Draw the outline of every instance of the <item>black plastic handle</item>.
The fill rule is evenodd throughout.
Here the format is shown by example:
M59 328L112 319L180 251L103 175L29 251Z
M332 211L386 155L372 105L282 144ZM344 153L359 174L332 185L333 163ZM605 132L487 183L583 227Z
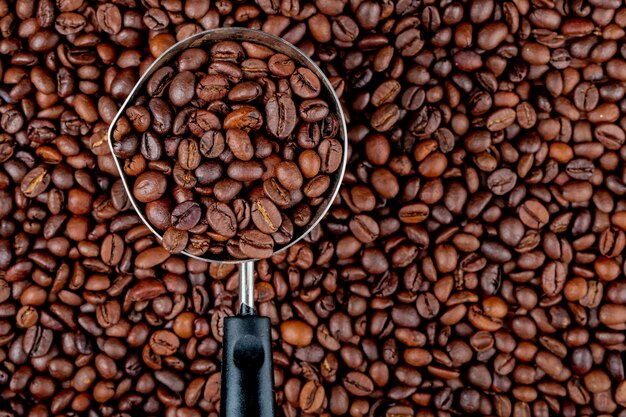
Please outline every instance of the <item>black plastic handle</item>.
M275 404L270 326L270 321L267 317L249 316L228 317L224 319L223 351L222 356L221 410L220 417L275 417Z

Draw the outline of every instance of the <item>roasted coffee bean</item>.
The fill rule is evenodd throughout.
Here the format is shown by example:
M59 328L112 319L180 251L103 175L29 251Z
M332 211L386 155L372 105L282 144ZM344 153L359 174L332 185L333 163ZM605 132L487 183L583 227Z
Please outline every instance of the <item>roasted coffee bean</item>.
M155 354L164 356L173 355L177 350L180 345L180 342L178 338L173 332L166 330L160 330L155 332L154 332L150 338L150 343L149 345L151 349Z
M158 199L165 194L167 186L167 178L163 173L156 171L146 171L137 178L133 187L133 196L139 201L143 203L147 203Z
M287 161L283 161L278 164L275 168L276 177L281 184L288 190L293 191L300 189L302 185L303 181L302 175L297 165L293 162Z
M309 178L316 176L319 172L321 168L321 159L318 153L314 151L307 149L300 154L298 158L298 165L304 177Z
M253 101L257 99L262 95L263 91L261 85L255 82L251 81L245 81L234 85L228 94L228 99L233 102L249 102Z
M292 198L288 190L281 185L276 178L271 178L263 182L263 188L265 195L271 199L274 203L280 206L288 206L291 202Z
M208 130L203 134L201 138L199 147L201 154L207 158L216 158L220 156L224 151L226 142L224 136L220 131L212 130Z
M24 335L22 343L24 352L29 356L35 358L41 357L46 355L50 349L52 345L54 337L52 330L38 326L29 327Z
M316 198L321 196L329 189L330 185L330 177L326 175L319 175L309 180L303 187L303 191L306 196L312 198Z
M236 217L234 213L227 204L219 202L217 203L211 203L207 206L206 217L208 223L211 227L216 232L226 237L233 237L237 232L237 224Z
M374 389L373 383L371 379L366 375L362 373L358 372L350 372L344 377L343 382L344 387L352 394L356 396L365 396L370 394Z
M233 264L203 263L179 253L229 260L274 255L255 264L255 308L272 322L277 415L423 416L456 414L508 416L623 416L626 399L623 359L626 293L624 282L624 98L626 71L623 43L626 20L623 3L616 0L564 1L511 1L315 0L90 2L82 0L0 2L0 177L0 408L6 415L218 415L220 391L219 359L225 317L236 314L238 269ZM343 125L322 80L273 47L236 39L186 49L153 73L113 126L112 146L125 174L138 209L163 238L161 243L135 213L109 152L106 132L143 72L176 41L219 26L255 28L284 38L313 59L330 80L346 117L350 148L333 151ZM283 252L272 253L295 240L328 204L329 214L303 239ZM327 201L345 158L347 174L334 202Z
M175 73L174 69L168 66L164 66L153 73L146 85L147 94L151 97L158 97L162 96L172 81L175 77Z
M249 135L245 131L238 129L229 129L226 133L226 142L233 154L236 158L244 161L248 161L252 159L254 155L254 148L251 141Z
M186 248L189 238L189 234L187 231L178 229L174 227L170 227L164 232L162 240L162 245L168 252L173 253L178 253L182 252Z
M270 234L278 231L282 221L279 209L267 198L261 198L254 201L251 206L251 217L253 222L260 231L264 233Z
M268 62L268 68L271 73L279 77L286 77L291 75L295 71L296 67L294 62L287 56L283 54L278 53L271 56Z
M208 102L221 99L227 96L229 91L230 85L228 79L224 76L220 74L212 75L210 74L199 80L196 90L197 97ZM187 85L187 88L193 87L193 83L192 85ZM174 82L173 80L172 85L173 87Z
M305 99L309 99L317 97L321 91L321 83L318 77L310 69L301 67L295 70L295 71L291 76L289 80L293 91L296 95Z
M390 130L398 121L400 116L400 111L397 105L392 103L384 105L380 107L372 114L371 121L371 125L376 131L381 132L386 132Z
M116 234L108 234L102 242L102 245L100 249L100 255L105 264L112 266L114 265L118 265L122 259L124 252L124 242L121 236Z
M581 158L572 160L566 165L565 172L572 178L578 180L587 180L591 178L594 172L595 168L594 164L588 159Z
M140 148L141 154L147 161L157 161L161 158L163 151L163 147L159 139L154 133L150 132L145 132L142 136Z
M257 161L234 161L228 166L227 171L227 176L237 181L248 182L255 181L261 179L263 175L264 171L263 165Z
M194 91L196 83L196 76L190 71L183 71L174 76L169 84L168 89L170 102L175 106L180 107L184 106L194 98ZM164 87L157 87L157 89L166 88ZM201 84L199 84L199 89ZM200 82L204 81L204 79Z
M180 142L178 149L178 158L177 160L181 167L186 170L192 170L196 169L199 165L201 161L201 157L198 144L195 140L191 139L185 139Z
M280 139L284 139L290 135L295 127L297 118L295 104L288 95L279 93L271 97L266 104L266 118L269 132L274 136Z
M186 201L173 208L170 223L175 229L188 231L195 227L201 219L201 209L199 204L191 201Z
M239 244L239 247L243 255L253 259L260 258L267 258L271 256L273 252L273 247L274 243L272 237L257 230L247 230L242 232Z
M26 197L35 198L44 192L49 186L51 178L50 174L44 166L39 166L26 173L21 181L21 191Z
M512 171L508 169L504 168L496 171L491 174L487 180L487 185L492 192L497 195L503 195L509 193L515 187L517 179L516 175Z
M301 103L299 107L299 116L306 122L312 123L322 121L328 114L329 110L328 105L325 101L318 99L312 99L310 100L306 100Z
M299 398L299 403L300 407L303 411L308 413L313 412L320 410L323 405L326 398L325 395L324 389L320 384L313 381L308 381L303 387L300 393Z
M243 106L226 115L223 125L225 129L241 129L246 131L259 130L263 124L264 120L262 115L257 108L250 106Z

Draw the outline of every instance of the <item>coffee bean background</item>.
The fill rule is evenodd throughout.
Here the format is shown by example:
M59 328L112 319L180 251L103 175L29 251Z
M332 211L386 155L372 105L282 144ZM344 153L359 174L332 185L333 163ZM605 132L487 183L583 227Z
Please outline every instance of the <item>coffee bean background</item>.
M295 44L320 63L343 100L349 117L350 157L343 188L327 219L304 240L283 253L257 264L256 305L274 324L276 396L280 415L421 416L626 416L625 348L626 288L623 253L626 242L625 158L626 6L622 0L495 1L403 0L260 0L256 3L225 0L118 0L107 4L77 0L0 0L0 274L0 411L4 416L101 415L217 416L219 393L219 357L223 318L235 312L237 279L234 266L205 263L172 255L160 246L129 206L106 143L106 128L143 70L172 43L208 28L242 25L276 34ZM142 170L138 159L127 168ZM155 206L155 217L169 208Z

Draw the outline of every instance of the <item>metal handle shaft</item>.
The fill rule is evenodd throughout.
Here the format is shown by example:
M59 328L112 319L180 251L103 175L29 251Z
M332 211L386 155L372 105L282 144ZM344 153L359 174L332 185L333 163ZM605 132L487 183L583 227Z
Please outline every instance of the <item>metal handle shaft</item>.
M240 314L245 315L254 314L254 268L255 270L254 261L240 263L239 270L239 287L240 309Z

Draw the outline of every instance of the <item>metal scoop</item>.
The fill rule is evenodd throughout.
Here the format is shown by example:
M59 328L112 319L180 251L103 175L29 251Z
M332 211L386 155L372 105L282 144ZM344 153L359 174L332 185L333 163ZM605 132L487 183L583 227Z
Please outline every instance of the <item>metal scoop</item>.
M211 262L239 264L239 290L240 308L237 316L226 318L224 324L222 363L221 417L241 417L245 416L274 417L275 409L270 324L269 318L257 316L254 307L254 259L238 259L224 255L212 258L210 253L199 257L182 251L187 256ZM293 238L288 244L274 246L274 253L285 250L303 238L319 223L328 211L339 191L346 167L348 146L346 121L341 105L331 83L318 66L300 50L281 38L256 30L241 28L220 28L199 33L175 44L162 54L141 77L111 123L108 133L108 142L129 200L145 225L161 240L162 236L147 220L141 206L133 197L132 186L123 169L123 162L118 159L113 149L113 133L118 120L143 92L145 86L152 74L162 67L172 63L180 53L189 48L209 48L214 43L227 40L256 43L288 56L296 63L313 71L323 84L321 96L328 102L331 113L337 116L339 124L338 138L343 147L342 163L339 169L331 175L330 194L316 209L314 216L306 227L295 228Z

